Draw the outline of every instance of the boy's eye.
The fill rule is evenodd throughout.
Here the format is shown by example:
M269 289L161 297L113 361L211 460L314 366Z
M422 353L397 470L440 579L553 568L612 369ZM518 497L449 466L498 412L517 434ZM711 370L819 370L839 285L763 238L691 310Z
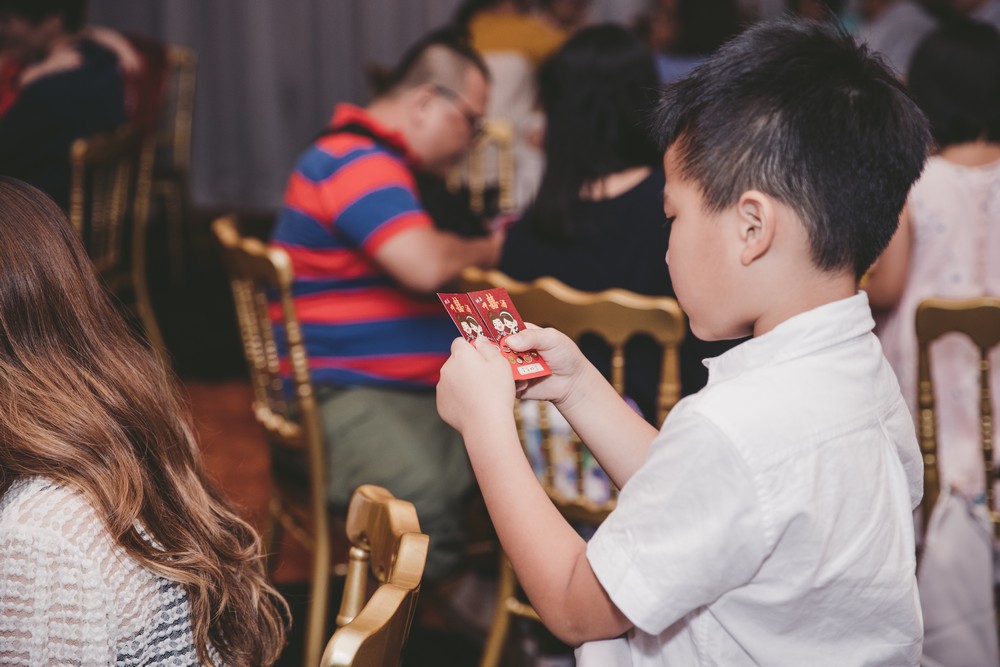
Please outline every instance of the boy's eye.
M667 227L671 226L674 222L676 218L676 216L666 216L665 219L663 226Z

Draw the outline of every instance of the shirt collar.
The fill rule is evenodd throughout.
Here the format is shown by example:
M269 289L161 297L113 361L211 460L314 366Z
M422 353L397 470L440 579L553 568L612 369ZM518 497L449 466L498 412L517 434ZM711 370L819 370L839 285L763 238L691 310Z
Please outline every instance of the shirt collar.
M335 108L330 124L331 129L348 124L356 124L364 127L379 137L380 141L393 151L399 153L409 164L414 166L418 164L417 158L410 150L401 132L386 128L382 125L363 108L349 103L340 103Z
M703 361L709 370L709 384L731 378L746 372L817 352L871 332L875 324L870 311L867 294L860 291L853 296L826 304L791 317L763 335L749 340L717 357Z

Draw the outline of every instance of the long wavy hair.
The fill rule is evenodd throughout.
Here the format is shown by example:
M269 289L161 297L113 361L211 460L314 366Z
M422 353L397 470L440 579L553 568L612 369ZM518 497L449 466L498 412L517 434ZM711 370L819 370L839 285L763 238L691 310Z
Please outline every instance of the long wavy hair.
M222 664L271 665L284 643L288 607L265 578L259 538L206 480L188 414L172 378L151 351L138 342L97 281L93 267L63 213L42 192L13 179L0 177L0 496L19 478L41 476L82 493L101 517L114 542L143 567L184 587L189 597L194 639L202 664L213 664L208 647L214 647ZM153 540L144 539L136 526L141 526Z
M607 24L584 28L567 41L541 68L539 75L540 100L546 119L545 145L546 168L536 199L525 215L524 223L538 236L558 242L573 242L586 236L588 222L576 208L582 187L589 182L633 167L659 165L660 153L646 129L646 118L655 105L658 92L658 79L653 57L638 38L623 27Z

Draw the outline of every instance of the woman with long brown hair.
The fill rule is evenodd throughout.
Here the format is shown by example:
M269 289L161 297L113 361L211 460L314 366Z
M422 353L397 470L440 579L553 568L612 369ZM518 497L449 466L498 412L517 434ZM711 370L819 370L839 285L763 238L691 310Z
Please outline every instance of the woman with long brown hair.
M257 535L206 481L187 412L170 377L152 353L135 340L96 280L93 268L64 215L44 194L20 181L0 177L0 662L6 665L72 664L87 665L268 665L274 662L284 641L287 607L265 578Z

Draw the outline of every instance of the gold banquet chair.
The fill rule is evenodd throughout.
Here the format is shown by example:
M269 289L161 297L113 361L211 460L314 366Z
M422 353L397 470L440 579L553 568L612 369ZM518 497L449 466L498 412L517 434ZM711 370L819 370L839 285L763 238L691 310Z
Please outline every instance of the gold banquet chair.
M346 582L340 612L337 617L338 628L328 643L320 664L324 667L392 667L399 664L401 652L410 630L427 555L429 537L421 532L413 504L396 498L384 488L373 485L363 485L356 490L349 505L347 520L347 534L351 544ZM369 570L379 585L369 599L365 600L369 579Z
M257 239L241 236L235 216L225 216L213 221L212 230L221 247L235 304L244 351L254 391L253 414L265 432L271 451L274 488L269 508L269 525L265 537L269 571L273 572L284 531L312 551L311 598L306 625L305 665L312 667L318 664L327 629L329 587L332 568L331 529L326 506L325 490L326 456L321 425L301 330L291 296L293 273L290 259L283 250L269 247ZM303 484L302 477L276 467L288 461L302 461L309 482ZM281 346L287 351L291 387L286 386L280 354ZM280 314L280 327L273 326L271 313ZM275 337L276 330L281 333L282 341ZM269 304L269 295L277 302Z
M147 257L147 226L149 209L152 167L152 140L132 127L125 126L114 132L78 139L71 145L70 156L71 170L70 219L82 239L96 270L109 291L134 310L152 348L166 360L166 348L155 314L148 289L146 263Z
M980 389L978 399L981 429L981 440L984 468L986 509L994 540L994 567L987 567L980 571L990 578L982 586L992 588L994 617L997 632L1000 633L1000 590L994 579L996 545L1000 539L1000 513L997 509L996 496L997 469L993 454L993 410L990 386L991 367L989 356L991 350L1000 344L1000 300L991 296L958 300L934 298L923 300L918 306L915 320L918 346L918 429L924 465L924 494L921 503L921 521L924 546L918 554L918 566L925 575L930 567L927 536L934 510L941 498L942 492L938 463L937 430L931 352L932 344L946 334L959 333L968 337L979 350ZM973 611L977 614L984 608L968 607L969 593L975 594L975 590L966 590L964 614ZM983 659L991 652L987 644L970 650L983 652ZM931 638L929 634L925 642L925 657L929 656ZM980 619L964 617L962 624L976 624ZM934 589L926 581L921 593ZM960 582L959 578L947 584L951 587ZM937 575L951 576L951 570ZM973 578L966 585L977 586ZM954 613L953 604L945 608ZM935 652L943 649L935 644Z
M921 505L924 535L934 506L942 492L938 466L937 435L930 345L945 334L956 332L966 335L979 348L981 381L979 398L987 509L993 524L995 537L1000 538L1000 514L997 507L995 493L997 474L993 453L993 411L990 387L989 351L1000 343L1000 300L991 296L959 300L931 298L921 302L916 312L916 329L918 345L918 400L920 445L924 463L924 493Z
M514 211L515 164L514 157L514 128L509 120L502 118L486 118L483 123L483 130L464 162L450 173L448 179L449 190L457 191L466 186L469 192L469 207L476 215L483 215L486 211L486 192L489 186L494 184L488 174L495 174L495 184L498 188L497 213L509 213Z
M170 43L166 48L167 69L164 83L163 100L156 131L156 138L153 174L153 196L163 203L167 227L167 248L172 273L183 269L185 234L190 224L190 182L191 144L197 65L197 55L193 50Z
M612 348L610 383L621 396L625 390L625 344L636 335L648 335L663 348L660 382L657 394L656 414L657 424L661 424L680 397L679 346L685 335L685 318L675 300L671 298L645 296L619 289L590 293L576 290L551 277L543 277L529 284L514 280L500 272L469 269L463 275L463 289L472 290L502 287L507 290L524 320L540 326L552 326L578 342L586 334L597 335ZM550 425L547 403L537 401L538 421L545 470L541 482L552 502L570 522L598 526L616 506L617 492L612 486L610 498L603 502L597 502L586 494L584 482L591 460L588 452L574 432L570 435L575 472L576 488L569 492L558 484L554 448L557 437ZM479 667L494 667L500 663L513 616L540 620L533 608L519 597L516 576L508 559L502 555L498 584L498 603ZM514 411L522 444L527 448L529 436L521 413L523 409L519 404Z

